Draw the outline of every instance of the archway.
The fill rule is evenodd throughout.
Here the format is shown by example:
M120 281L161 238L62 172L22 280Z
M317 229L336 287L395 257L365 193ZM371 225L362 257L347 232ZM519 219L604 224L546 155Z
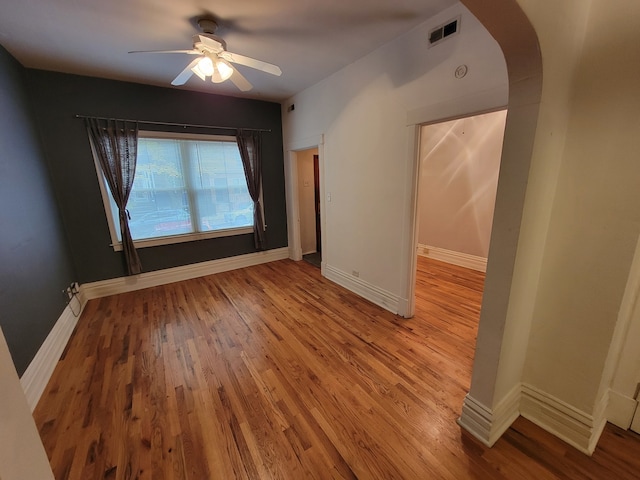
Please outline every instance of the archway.
M513 331L528 332L528 325L509 325L515 321L508 316L512 293L517 252L524 209L526 189L533 149L542 90L542 60L536 32L516 0L500 0L490 4L481 0L462 0L463 4L479 19L500 45L506 60L509 80L508 114L507 118L488 263L485 291L480 320L471 388L465 402L459 423L485 444L492 445L519 415L519 382L527 348L514 348L518 340L512 336Z

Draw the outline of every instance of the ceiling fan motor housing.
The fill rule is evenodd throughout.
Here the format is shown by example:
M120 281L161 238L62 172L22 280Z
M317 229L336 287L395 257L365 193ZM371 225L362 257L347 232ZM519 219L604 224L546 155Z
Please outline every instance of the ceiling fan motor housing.
M203 32L207 34L214 34L218 27L217 22L211 18L206 17L198 19L197 23Z
M217 54L226 50L226 43L222 38L213 34L205 33L203 34L197 34L192 37L194 48L195 48L204 52L216 53ZM219 45L215 45L211 42L203 43L201 37L205 37L212 40Z

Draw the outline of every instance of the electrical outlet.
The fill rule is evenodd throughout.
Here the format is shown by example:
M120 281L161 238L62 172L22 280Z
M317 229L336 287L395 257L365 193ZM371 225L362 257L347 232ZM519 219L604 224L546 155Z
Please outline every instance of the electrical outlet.
M353 270L352 273L353 276L355 277L359 277L359 271Z
M64 290L63 291L67 296L70 301L75 295L79 294L79 285L77 282L73 282Z

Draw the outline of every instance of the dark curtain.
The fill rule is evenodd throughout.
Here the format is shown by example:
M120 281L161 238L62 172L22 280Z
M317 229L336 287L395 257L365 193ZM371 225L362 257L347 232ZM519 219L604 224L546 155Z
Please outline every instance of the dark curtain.
M87 118L85 122L101 168L115 202L119 210L119 220L124 254L129 275L141 273L142 266L131 236L129 225L129 214L126 207L132 187L135 175L137 152L138 124L134 122L91 118Z
M237 142L240 152L244 169L248 190L254 204L254 219L253 223L255 248L258 250L266 250L266 238L264 230L264 224L260 202L260 192L262 180L261 141L260 132L256 131L244 131L238 128L237 135Z

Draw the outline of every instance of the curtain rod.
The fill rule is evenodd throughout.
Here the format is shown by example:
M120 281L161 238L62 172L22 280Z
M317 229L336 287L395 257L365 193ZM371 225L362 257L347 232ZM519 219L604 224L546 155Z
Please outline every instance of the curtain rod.
M95 118L99 120L112 120L124 122L132 122L140 124L155 125L170 126L188 128L198 128L224 130L236 130L241 128L242 130L264 132L271 132L271 129L248 128L236 127L215 126L209 125L190 124L166 122L150 121L137 120L101 117L94 117L76 114L74 118L83 118L81 119Z

